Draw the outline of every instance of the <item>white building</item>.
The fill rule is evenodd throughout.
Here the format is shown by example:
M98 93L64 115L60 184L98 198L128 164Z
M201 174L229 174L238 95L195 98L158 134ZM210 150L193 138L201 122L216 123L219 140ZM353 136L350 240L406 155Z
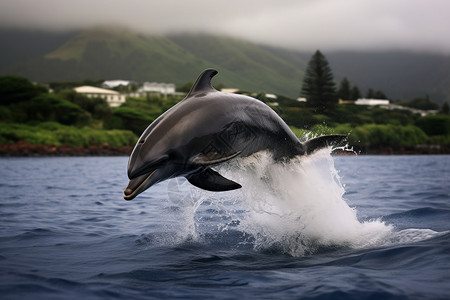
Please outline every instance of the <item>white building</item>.
M360 98L359 100L358 98L355 102L356 105L366 105L370 106L383 105L389 105L389 100L383 99L372 99Z
M154 92L155 93L159 93L165 95L172 95L176 93L176 88L175 84L171 83L165 83L149 82L145 82L142 87L138 90L138 93L150 93Z
M278 98L275 94L267 93L266 92L265 97L268 99L272 99L276 100Z
M236 88L223 88L219 91L226 93L238 93L240 90Z
M73 88L76 92L84 95L90 98L102 98L106 100L108 104L112 107L117 107L126 102L125 96L116 91L89 86L80 86L80 87Z
M126 87L132 84L132 82L131 81L121 80L107 80L102 83L102 85L104 88L108 88L110 89L115 88L121 86Z
M409 107L402 106L394 104L390 104L390 105L383 107L390 110L406 110L411 112L414 114L418 114L421 116L433 115L438 113L438 110L425 110L417 109Z

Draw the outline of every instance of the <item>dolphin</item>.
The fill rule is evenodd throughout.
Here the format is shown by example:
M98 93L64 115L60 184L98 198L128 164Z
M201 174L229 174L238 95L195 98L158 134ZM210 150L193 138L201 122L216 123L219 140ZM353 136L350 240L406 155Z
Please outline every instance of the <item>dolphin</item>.
M124 191L124 199L131 200L153 185L166 179L183 176L194 186L210 191L226 191L241 188L240 184L224 177L214 170L211 167L238 157L246 157L263 150L269 151L275 161L288 160L296 156L310 154L319 149L337 145L345 140L346 135L329 135L317 137L301 143L283 120L269 106L258 100L248 96L220 92L212 87L211 80L218 72L212 68L202 72L186 97L151 123L139 138L129 158L128 169L129 184Z

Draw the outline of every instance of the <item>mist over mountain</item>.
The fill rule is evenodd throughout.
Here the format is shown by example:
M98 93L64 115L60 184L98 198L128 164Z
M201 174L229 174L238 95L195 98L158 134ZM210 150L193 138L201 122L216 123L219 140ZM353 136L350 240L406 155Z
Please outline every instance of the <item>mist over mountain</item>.
M79 31L71 31L55 32L36 30L0 28L0 40L2 44L0 48L0 70L8 66L14 65L30 59L42 56L58 47L63 43L74 36Z
M58 32L33 31L6 29L0 30L0 38L6 46L0 48L0 75L19 75L38 82L61 81L89 79L126 79L141 82L145 81L172 82L178 85L193 81L204 68L212 67L219 70L220 75L215 78L213 83L249 91L274 93L292 97L298 97L306 65L312 54L308 53L261 45L238 38L205 34L146 35L120 28L96 27L81 31ZM358 86L364 95L368 88L383 91L390 99L397 100L428 96L436 102L450 101L450 56L446 55L400 51L376 52L359 52L341 51L325 53L337 82L345 77Z
M331 67L334 71L335 78L340 80L345 76L353 83L357 84L365 95L368 88L379 89L385 92L389 98L393 100L412 99L416 97L429 97L433 100L440 103L450 100L450 56L446 55L439 55L427 53L419 53L399 51L381 52L333 52L326 54Z

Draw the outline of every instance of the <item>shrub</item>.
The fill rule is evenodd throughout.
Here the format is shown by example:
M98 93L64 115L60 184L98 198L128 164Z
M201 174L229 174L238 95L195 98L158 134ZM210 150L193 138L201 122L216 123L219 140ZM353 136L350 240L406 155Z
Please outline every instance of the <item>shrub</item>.
M285 121L288 124L297 128L309 128L321 121L317 121L317 119L315 119L313 114L307 109L302 108L298 107L287 107L283 112L281 116Z
M127 107L118 107L113 110L113 116L110 123L109 121L105 126L110 129L124 129L133 131L135 134L140 135L151 122L155 119L148 115L142 112L135 108Z
M417 144L427 143L427 136L422 130L412 125L406 126L382 124L365 124L367 125L358 126L353 129L349 135L349 143L352 144L368 147L391 146L391 147L408 146L413 146Z
M58 94L61 98L69 101L75 104L84 110L90 113L94 119L99 120L108 121L111 117L112 111L106 100L102 98L91 98L84 95L78 93L71 89L67 89L62 91Z
M11 111L8 107L0 105L0 121L3 122L9 122L13 120L12 112Z
M44 86L35 85L26 79L21 77L9 76L2 76L0 79L0 104L6 105L23 101L27 101L40 94L48 92Z
M450 116L442 115L430 115L423 117L419 118L416 122L416 126L422 129L426 134L430 136L441 135L450 135Z
M55 121L67 125L82 125L88 123L90 119L88 115L78 106L53 94L42 94L32 99L28 105L27 112L28 120L47 121Z
M115 146L133 146L138 138L131 131L121 130L106 130L96 129L88 127L80 128L62 125L54 122L46 122L35 126L14 123L4 124L0 127L0 143L13 143L19 141L25 141L32 144L57 145L67 144L71 146L78 146L101 145L105 143Z
M411 125L406 126L385 124L369 124L353 127L349 124L341 124L335 127L329 127L321 125L316 125L312 127L310 131L293 127L291 127L292 131L303 141L313 137L329 134L341 134L348 135L348 143L352 146L373 147L388 146L392 147L411 146L427 143L428 139L425 133L418 127Z

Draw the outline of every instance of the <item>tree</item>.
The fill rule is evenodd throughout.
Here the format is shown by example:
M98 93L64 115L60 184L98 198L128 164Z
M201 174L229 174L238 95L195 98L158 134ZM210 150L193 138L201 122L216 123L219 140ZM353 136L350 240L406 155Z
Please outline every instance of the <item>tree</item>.
M108 104L105 99L101 98L91 98L84 95L78 93L72 89L67 89L59 92L58 94L61 98L69 101L77 105L83 109L91 114L94 119L99 120L108 121L112 114L111 108Z
M369 99L388 99L386 95L380 90L375 91L371 88L369 88L367 92L366 98Z
M35 97L26 103L23 107L27 114L27 119L22 121L29 121L33 120L38 122L53 121L66 125L70 125L85 126L89 124L90 120L90 115L77 105L67 100L61 98L54 94L45 93Z
M372 99L376 98L374 96L375 93L373 89L371 88L369 88L367 92L366 97L368 99Z
M331 70L325 57L318 49L308 63L303 82L301 93L302 96L307 98L308 104L315 108L316 113L325 113L332 110L337 103L337 95L336 95L334 79Z
M187 93L189 92L194 83L192 82L189 82L185 83L176 87L176 91L178 92L182 92Z
M2 76L0 79L0 105L8 105L13 103L17 103L23 101L28 101L37 96L44 93L47 93L47 89L43 86L35 85L25 78L13 76Z
M350 83L346 77L344 77L340 83L339 89L338 92L338 98L344 100L349 100L351 96L351 92Z
M417 120L415 125L423 130L426 134L430 136L441 135L450 135L450 117L443 115L427 115L429 116L422 117Z
M440 105L436 103L431 100L430 100L428 96L423 97L418 97L413 99L409 101L401 101L400 104L401 105L418 109L427 110L438 110Z
M350 100L356 100L360 98L361 98L361 93L358 87L358 85L357 87L356 85L352 87L351 92Z
M441 109L441 113L444 114L448 115L450 110L449 107L449 106L448 102L444 102Z
M378 90L374 92L374 98L377 99L388 99L388 97L380 90Z

